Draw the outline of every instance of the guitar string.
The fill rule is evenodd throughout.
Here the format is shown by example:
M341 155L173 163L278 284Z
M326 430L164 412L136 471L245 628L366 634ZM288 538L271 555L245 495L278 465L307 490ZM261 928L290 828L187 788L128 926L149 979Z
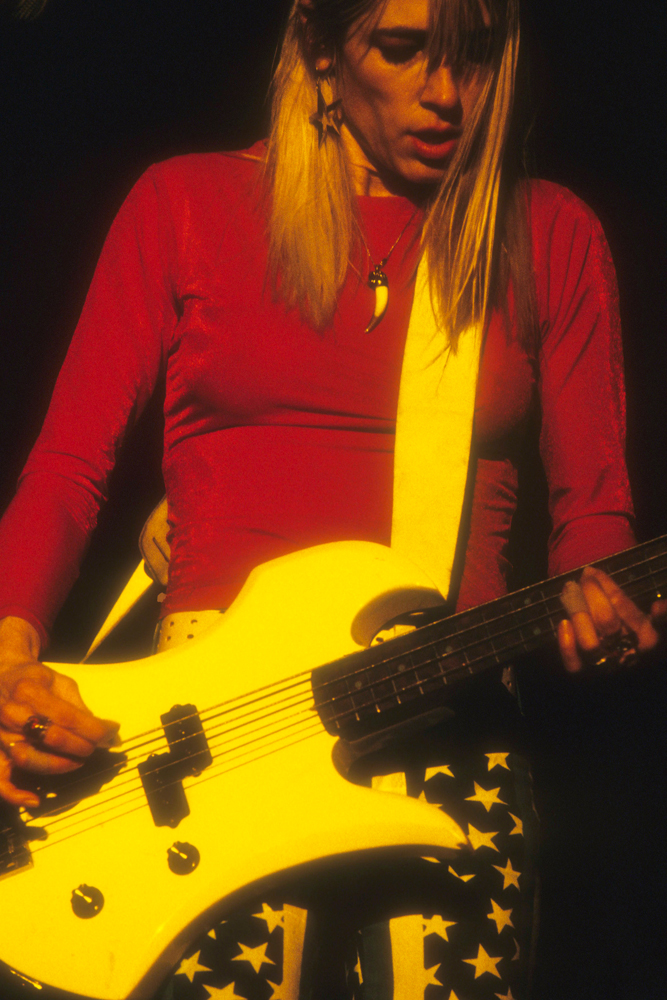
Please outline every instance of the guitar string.
M295 744L322 732L321 723L317 719L311 727L312 732L308 732L308 727L304 727L300 732L290 734L292 737L297 734L298 738L290 743L274 748L249 759L232 765L231 767L227 766L222 770L220 765L212 770L215 773L207 773L206 777L197 781L190 782L188 787L192 787L195 784L200 784L202 780L208 780L219 777L224 773L234 770L251 763L266 756L279 751ZM64 839L68 839L73 836L86 833L90 830L100 825L100 822L107 822L114 819L120 818L128 813L127 811L97 822L94 822L92 826L89 826L82 830L75 831L64 838L59 836L66 829L70 829L80 825L85 819L70 823L67 827L56 830L54 836L60 839L50 839L48 844L46 844L42 847L32 849L32 853L43 850L50 846L54 846L59 843ZM144 794L140 794L128 800L125 804L135 801L140 804L128 812L136 811L137 808L148 808L148 803ZM97 810L94 816L86 818L96 820L101 816L113 811L113 809L119 807L110 807ZM284 741L286 737L284 734L264 745L269 746ZM247 757L249 753L263 748L259 747L252 751L246 751L231 758L231 760L238 760L239 757ZM11 852L5 852L5 856L11 857ZM230 760L223 762L228 765Z
M206 734L210 749L214 750L225 744L257 734L263 730L309 713L315 714L311 691L307 697L297 704L293 702L276 709L272 716L282 716L282 718L273 718L259 726L255 724L267 718L268 714L231 727L212 726ZM97 798L109 792L114 792L122 784L126 784L130 779L129 772L137 769L127 761L118 761L115 766L94 776L98 780L102 775L111 777L114 782L113 787L101 788L94 794ZM76 782L71 782L65 791L76 793L76 785L83 786L91 780L84 776ZM43 812L40 818L61 814L62 807L54 801L54 809ZM310 705L310 708L302 708L296 711L290 711L300 705ZM122 769L114 779L114 772L120 765ZM159 767L154 769L153 774L163 769ZM88 801L93 796L87 796Z
M47 835L59 836L63 832L80 826L103 815L114 812L132 802L141 802L148 807L148 802L140 781L137 781L135 789L126 791L122 795L110 797L103 802L75 812L70 811L61 820L69 820L63 825L57 826L57 820L45 825L41 825L38 829L46 831ZM260 741L251 741L236 748L240 752L217 755L214 759L224 758L214 767L207 770L207 777L215 778L229 770L228 764L232 761L249 756L257 751L292 738L296 735L300 737L304 734L312 736L323 731L319 719L312 719L309 725L299 724L301 728L294 728L298 724L293 724L294 732L278 731L273 740L265 740L260 747L255 747L251 750L243 748ZM165 789L177 784L178 779L161 787ZM195 780L188 782L188 788L201 782ZM244 762L249 763L258 758L255 756ZM83 815L89 812L93 809L93 815ZM124 801L111 804L117 799ZM90 827L78 832L85 833ZM276 749L286 749L285 745ZM109 819L119 818L112 815ZM60 841L50 841L50 843L57 843Z
M209 727L206 734L208 739L209 734L214 738L221 732L231 732L242 727L245 723L239 723L239 720L247 716L251 717L249 721L254 723L271 717L288 708L292 708L309 703L312 704L313 699L310 684L310 676L308 671L308 675L300 685L307 684L307 695L303 698L298 692L294 692L290 697L274 701L272 704L279 705L283 702L282 707L275 708L271 711L267 712L257 718L257 712L264 710L264 706L260 706L251 712L246 713L232 720L236 725L221 730L221 724ZM117 762L108 767L97 772L94 776L96 780L114 780L114 774L120 763L122 764L124 774L128 770L128 766L138 759L142 758L142 755L128 756L123 762ZM76 777L76 773L73 773L72 780L68 783L67 790L76 793L76 787L84 785L91 779L87 776ZM163 733L162 746L155 749L168 751L170 746ZM172 742L171 746L175 746L183 740L188 739L187 736ZM202 727L206 726L208 718L202 718ZM41 815L52 815L53 813L46 812ZM265 694L264 700L270 696ZM211 717L215 719L219 717L219 715ZM292 688L297 685L291 685Z
M289 689L291 680L303 684L303 679L310 676L313 669L309 668L271 683L225 700L208 707L200 712L196 711L178 720L180 722L189 720L198 716L201 718L204 713L213 712L226 706L232 706L237 702L249 699L245 704L251 704L255 701L260 700L270 694L272 690L279 687L281 692ZM158 735L154 739L135 746L130 746L131 751L153 742L164 739L164 727L160 726L124 739L122 745L125 746L154 733ZM223 715L227 711L234 711L233 707L217 714ZM260 695L260 698L252 699L252 695Z
M90 803L91 796L84 800L88 805L77 808L81 803L74 802L66 814L61 813L62 806L40 814L38 818L41 822L43 818L54 817L51 821L51 827L59 822L63 822L74 815L79 815L101 804L105 804L143 787L141 779L136 767L123 767L124 780L114 782L113 787L102 789L95 793L94 798L100 801ZM252 730L248 733L225 740L209 743L209 750L217 750L225 744L245 737L246 742L230 748L222 753L212 754L214 760L229 752L236 750L264 738L283 732L305 721L309 722L317 720L320 725L319 719L313 709L293 713L281 720L281 727L273 730L263 736L256 736L254 740L248 740L247 738L270 726L275 725L278 720ZM130 783L135 787L119 794L118 789ZM284 725L289 719L300 718L305 715L309 718L305 720L301 718L299 722L290 722ZM138 774L131 774L134 770ZM168 787L168 784L160 787Z
M612 575L618 575L623 572L627 572L627 570L635 567L639 565L644 565L656 559L661 557L661 553L656 555L647 557L644 560L638 561L630 567L622 567L618 570L614 571ZM534 607L539 604L547 603L550 601L554 601L558 598L554 595L552 595L547 598L543 598L539 601L535 602L532 606ZM418 682L414 685L411 685L411 687L416 686L420 686L426 683L430 680L436 680L439 678L435 678L427 678L422 680ZM465 666L463 668L459 668L454 670L449 673L464 673L468 672ZM514 647L507 647L505 650L501 651L505 654L513 651L516 646ZM465 652L465 648L462 648L449 655L454 655L458 654L459 655L463 652ZM522 627L526 627L527 625L534 624L538 619L534 618L529 622ZM462 634L465 631L469 631L474 628L478 626L472 626L469 628L461 631ZM398 658L394 656L383 662L389 662L393 659ZM643 580L649 578L647 577L653 574L649 574L639 579ZM493 624L493 620L483 623L488 626L489 624ZM384 684L385 683L392 678L391 677L383 679ZM487 656L483 656L478 658L478 660L482 660L487 658ZM447 636L439 641L444 641L445 638L453 638L453 636ZM631 581L631 585L636 583L639 581L636 579L633 581ZM519 648L524 644L522 642L517 644ZM242 699L238 698L237 699L233 699L230 701L238 701ZM399 693L402 693L409 688L405 688ZM257 689L258 692L266 689L259 688L261 689ZM417 666L423 666L427 664L420 664ZM229 704L229 702L223 702L222 704ZM295 678L301 675L293 675ZM218 716L223 714L227 713L218 713ZM486 643L487 642L492 640L486 639ZM478 662L476 661L472 661L472 663ZM262 699L254 699L257 701ZM434 660L430 660L432 661L427 662L434 662ZM393 675L396 676L402 676L400 675ZM634 596L640 596L639 594ZM420 648L426 648L425 646ZM468 666L472 665L472 664L468 664ZM265 694L264 698L265 700L266 696ZM348 712L344 714L350 714ZM375 683L378 684L377 680ZM212 707L217 707L216 705ZM142 735L147 735L146 733ZM550 617L550 613L548 616ZM274 687L277 685L273 685ZM349 695L346 697L350 697ZM431 645L431 643L428 644Z
M413 684L407 685L403 685L399 692L393 692L389 697L396 694L403 695L416 688L420 688L429 682L441 680L444 676L448 676L453 679L459 675L469 673L469 667L473 666L478 662L483 661L489 657L485 654L462 666L456 666L454 661L451 665L449 670L445 669L440 675L433 676L416 680ZM404 680L406 676L406 672L400 672L375 681L371 680L363 687L354 692L343 695L336 696L323 703L318 707L323 708L342 698L352 698L356 692L357 697L364 692L363 691L383 683L387 683L392 681L399 676ZM366 706L356 706L355 708L349 709L344 712L330 716L325 720L329 723L334 722L341 718L347 717L352 714L357 714L357 711ZM427 666L431 663L436 662L444 657L433 657L428 660L423 662L415 667L410 668L410 673L416 672L419 667ZM555 604L558 600L555 594L536 602L532 606L533 608L540 604L545 604L550 601ZM455 657L465 653L473 645L479 644L479 641L466 647L462 647L458 650L446 655ZM524 628L530 625L534 625L545 617L550 617L554 612L548 612L546 616L533 617L530 621L522 626ZM516 648L520 648L523 643L522 641L514 646L507 647L500 651L505 656L512 653ZM498 638L500 634L505 634L513 629L505 629L503 633L498 633L481 641L486 643L491 642ZM659 557L659 555L646 558L640 562L634 564L635 566L647 563ZM233 709L228 709L223 713L219 713L210 718L220 717L221 715L228 714ZM415 652L419 649L427 648L434 643L428 643L427 646L417 647L411 651ZM635 584L640 580L648 579L649 574L641 578L636 579L631 582ZM459 634L461 634L465 631L469 631L479 626L472 626L465 630L461 630ZM402 658L394 656L389 659L384 661L386 663L396 659ZM264 695L262 699L254 699L255 702L262 700L266 700L267 695ZM454 636L446 636L438 641L443 641L447 638L454 638ZM488 625L493 625L493 619L483 624ZM273 712L267 714L275 715L278 709L274 709ZM310 698L303 700L302 704L310 700ZM245 702L243 707L253 702ZM255 713L262 709L254 709ZM288 687L293 687L298 686L293 684ZM213 736L216 730L214 730L211 735ZM248 715L254 714L252 713L245 713ZM239 725L233 728L240 728ZM225 702L224 704L229 704L229 702ZM557 610L560 610L557 605ZM237 701L242 700L239 698ZM285 701L288 699L282 699Z
M127 767L126 763L111 788L100 789L95 794L77 802L73 802L66 813L62 812L63 806L57 806L52 810L48 810L40 814L35 821L39 821L41 828L46 829L47 825L40 821L52 817L48 829L52 829L55 825L109 803L126 795L144 788L136 767ZM227 753L241 748L265 737L286 732L290 729L307 721L313 721L314 709L309 710L305 709L282 718L280 727L272 730L262 737L258 736L253 741L246 738L277 723L278 719L252 730L248 733L224 740L215 741L215 735L209 743L209 750L218 750L227 743L237 741L241 738L245 738L246 742L230 748L222 753L212 754L213 760L217 759ZM298 722L290 722L289 719L298 719ZM81 801L89 804L81 806ZM319 718L315 716L320 726ZM124 780L118 780L122 775ZM121 793L120 788L125 788ZM96 800L91 802L92 797ZM307 719L302 718L307 715Z
M248 765L282 750L287 749L317 735L317 731L302 736L283 747L268 751L248 761L230 767L218 774L208 776L190 785L199 784ZM102 820L85 830L73 833L67 836L39 847L31 848L31 854L40 853L50 847L60 844L69 839L89 832L99 826L103 825L109 820ZM144 800L137 805L112 819L120 819L142 809L148 809L148 803ZM320 733L322 727L318 726L318 730Z
M229 743L235 744L221 753L213 753L213 760L228 757L233 753L238 757L238 751L269 736L277 736L278 740L284 739L288 730L305 723L315 726L315 730L322 730L322 725L312 706L312 693L307 700L311 707L286 715L285 712L294 705L282 706L283 718L232 737L220 740L215 738L220 732L220 727L214 728L211 735L210 749L214 751ZM56 824L74 819L75 824L81 822L80 814L92 810L108 812L108 803L140 791L140 798L145 799L142 782L139 775L129 773L137 769L124 767L121 774L125 775L123 782L115 781L112 787L102 789L95 795L92 804L89 796L84 800L88 803L85 807L76 803L63 814L63 807L54 803L54 809L35 817L35 821L40 823L40 828L48 831L54 828ZM268 729L271 725L275 727L261 736L256 735L259 731ZM50 823L46 824L42 821L49 816L53 817ZM118 787L131 786L120 792ZM223 736L231 730L222 729ZM4 833L9 833L12 829L5 829ZM252 723L245 723L246 729ZM214 765L212 772L217 770ZM235 729L243 728L238 725ZM242 738L246 742L239 742ZM255 735L254 739L248 738Z
M264 711L260 719L268 718L283 710L282 708L275 708L268 712L264 710L264 705L251 711L235 717L232 721L236 723L241 719L248 717L256 716L257 712ZM279 705L284 702L286 707L294 707L305 702L305 700L299 692L295 692L288 697L272 702L272 704ZM176 746L182 742L193 738L193 734L183 736L173 740L169 744L163 734L162 746L158 748L168 750ZM213 719L219 718L221 713L204 719L204 712L199 715L203 727ZM219 723L218 726L211 726L208 731L214 733L225 723ZM137 755L127 759L126 763L131 763L144 755ZM306 678L302 681L300 687L309 682L309 678ZM238 726L232 726L229 731L231 731ZM263 700L270 696L265 695ZM312 700L312 692L309 699ZM227 710L230 712L239 710ZM290 687L296 687L295 684ZM105 772L99 772L100 775Z
M421 667L452 657L453 661L449 669L445 668L442 674L424 678L400 689L399 694L434 680L440 680L444 676L451 676L468 673L470 668L489 658L487 652L463 664L457 664L456 659L465 654L472 648L481 644L486 645L492 643L500 637L516 630L515 627L499 631L460 648L438 656L430 658L410 668L409 673L415 672ZM550 619L557 614L562 613L558 595L550 595L534 603L531 607L553 603L554 609L541 615L532 616L530 620L521 625L520 629L535 628L538 622L542 622L545 618ZM360 691L392 681L398 677L405 678L405 672L398 672L392 675L376 680L371 680L367 683L366 688L356 689ZM518 643L493 651L493 655L502 654L504 657L525 645L525 639L521 639ZM650 573L631 581L631 587L637 597L645 596L647 591L639 591L637 585L647 579L654 574ZM337 695L325 702L319 704L319 708L327 707L337 700L354 697L355 691L342 695ZM440 642L454 638L454 636L446 636L422 646L413 648L407 656L420 649L426 649ZM486 626L493 625L495 621L504 621L504 616L482 623ZM401 660L401 656L393 656L383 662L388 663L394 660ZM340 715L327 718L328 723L340 717ZM644 564L657 557L654 556L643 560ZM460 632L470 631L479 626L473 626ZM349 715L353 709L342 714ZM364 672L369 668L363 668L363 670L355 673ZM553 622L549 621L549 625L553 629ZM637 562L635 566L642 564Z
M323 732L319 719L315 719L310 727L304 727L299 734L290 734L291 736L298 735L297 739L283 745L256 755L248 760L228 766L218 767L214 774L208 768L205 777L196 779L188 783L188 789L206 781L218 778L222 775L246 766L266 757L311 738ZM55 846L72 837L82 835L110 820L103 819L82 830L76 831L66 836L51 840L39 847L31 848L31 854L38 853L50 847ZM130 801L137 801L138 805L131 809L110 818L119 819L142 808L150 808L143 792ZM268 742L267 747L286 739L284 735L274 740ZM97 816L111 811L111 809L101 809L93 819L97 819ZM241 754L231 758L233 760L243 756L247 756L247 754ZM55 836L59 837L62 831L56 831ZM308 732L308 728L312 728L312 732ZM5 852L8 857L11 852ZM74 822L71 826L77 826Z
M297 700L293 697L289 702L281 704L276 702L277 707L271 712L266 712L258 717L256 711L251 718L239 721L241 717L231 720L235 725L227 726L218 724L204 729L204 734L208 739L215 740L214 746L219 746L219 737L252 727L250 733L258 732L280 721L274 717L282 715L283 718L290 718L309 710L301 708L298 712L290 711L304 705L309 705L314 712L312 693L309 685L307 695ZM119 784L118 779L127 774L131 768L133 761L140 758L135 757L117 761L114 765L92 776L98 781L107 778L112 780L120 765L122 769L120 773L116 774L115 787ZM90 782L90 777L85 775L79 777L75 774L76 780L69 782L65 791L76 793L77 786L84 786ZM46 816L59 812L61 807L54 803L54 809L41 815ZM153 769L153 774L162 769L162 767ZM165 742L164 749L168 751L169 745ZM101 794L103 790L101 789L96 794ZM230 740L238 737L230 736Z

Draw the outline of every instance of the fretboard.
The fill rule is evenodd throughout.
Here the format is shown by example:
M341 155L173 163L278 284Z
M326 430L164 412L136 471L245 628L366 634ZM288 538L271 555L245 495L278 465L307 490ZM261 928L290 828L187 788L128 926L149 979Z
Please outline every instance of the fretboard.
M492 667L508 664L519 656L552 642L559 622L565 616L560 596L564 583L579 576L579 570L558 576L477 607L422 626L407 634L318 668L313 672L313 691L318 712L329 733L353 740L366 732L370 720L374 730L382 729L383 718L390 719L399 708L416 717L428 711L446 690L466 679ZM667 535L599 561L594 564L605 571L645 611L667 586Z

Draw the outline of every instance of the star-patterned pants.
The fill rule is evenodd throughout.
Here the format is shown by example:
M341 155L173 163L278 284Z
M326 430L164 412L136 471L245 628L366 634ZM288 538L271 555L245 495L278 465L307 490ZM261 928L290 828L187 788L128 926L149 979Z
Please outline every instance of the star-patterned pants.
M534 923L536 822L525 760L491 738L461 742L443 727L411 750L397 752L359 780L374 787L423 798L451 815L468 835L470 846L451 861L412 858L331 869L237 911L194 943L155 1000L398 1000L527 1000Z

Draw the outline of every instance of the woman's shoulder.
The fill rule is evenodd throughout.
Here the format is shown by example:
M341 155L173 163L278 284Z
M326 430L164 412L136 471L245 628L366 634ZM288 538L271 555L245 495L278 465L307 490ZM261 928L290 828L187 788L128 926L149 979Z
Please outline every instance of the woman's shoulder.
M244 150L220 152L195 153L177 156L157 163L148 168L138 181L133 192L135 197L157 197L159 201L166 200L173 205L196 202L211 205L211 198L219 204L221 200L230 205L247 199L251 191L256 188L261 177L261 168L265 152L265 143L259 142Z
M530 179L527 183L527 195L530 225L533 239L548 239L568 237L572 238L576 237L588 239L602 237L602 227L594 211L583 201L569 189L551 181L540 179Z

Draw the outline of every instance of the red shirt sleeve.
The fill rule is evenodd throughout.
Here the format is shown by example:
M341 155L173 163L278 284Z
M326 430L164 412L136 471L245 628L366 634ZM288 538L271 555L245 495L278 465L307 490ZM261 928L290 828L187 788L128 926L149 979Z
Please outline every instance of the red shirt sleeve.
M625 400L617 289L610 251L596 216L569 191L544 182L536 182L531 190L531 223L538 306L542 340L539 369L539 382L542 417L540 448L548 482L552 530L549 542L549 573L555 575L633 545L633 511L625 460Z
M152 171L148 171L129 195L109 233L68 354L58 379L44 426L22 474L17 492L0 525L0 616L15 615L27 619L38 629L45 645L56 614L76 578L101 505L106 498L107 480L127 429L136 419L152 392L163 362L163 348L177 319L170 275L175 242L166 211L160 210Z

